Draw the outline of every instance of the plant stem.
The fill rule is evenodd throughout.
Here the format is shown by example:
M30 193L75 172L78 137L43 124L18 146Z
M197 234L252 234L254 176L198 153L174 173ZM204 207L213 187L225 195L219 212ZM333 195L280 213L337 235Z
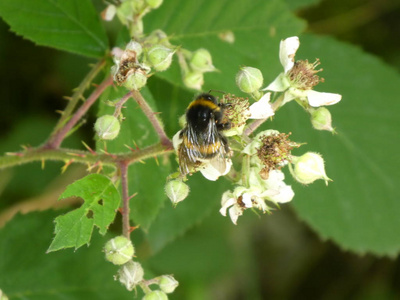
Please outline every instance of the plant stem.
M128 239L130 239L130 211L129 202L128 177L128 167L129 163L126 161L120 161L118 165L119 165L120 174L121 178L122 198L123 202L122 213L122 223L123 235Z
M171 141L167 136L165 132L162 124L146 101L138 90L132 90L132 95L134 99L138 104L152 125L160 139L161 144L167 147L168 148L172 148L173 146Z
M128 165L132 163L172 152L173 150L159 143L158 143L139 150L126 153L118 154L100 153L62 148L55 149L43 147L35 148L29 148L21 152L9 153L6 155L0 157L0 170L35 161L45 161L49 160L67 162L90 164L99 164L111 166L115 166L115 164L121 161L127 161Z
M69 120L66 124L54 133L49 139L43 147L44 148L55 149L59 148L59 147L66 136L70 131L88 110L95 102L103 92L108 86L112 85L114 79L110 76L103 81L92 93L82 105Z
M58 122L53 131L52 135L62 127L66 122L69 118L77 104L81 98L84 92L90 85L90 84L100 71L105 65L105 60L103 59L96 63L86 76L80 84L75 90L60 118Z
M122 108L124 104L132 95L132 92L133 91L129 92L120 99L115 105L114 117L118 117L121 113Z

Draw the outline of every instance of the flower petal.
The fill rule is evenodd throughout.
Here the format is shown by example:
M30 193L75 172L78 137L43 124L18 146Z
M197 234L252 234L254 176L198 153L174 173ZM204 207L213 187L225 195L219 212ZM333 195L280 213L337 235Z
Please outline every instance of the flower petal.
M221 204L223 205L219 211L223 216L226 216L226 210L231 206L237 203L237 200L235 198L231 197L232 198L223 199Z
M273 82L269 84L266 88L262 89L263 91L267 90L277 92L282 92L289 88L290 86L290 84L287 78L286 77L285 73L282 73L278 75Z
M239 207L237 206L239 205L233 205L229 210L229 215L232 221L235 225L237 225L237 221L238 217L242 215L243 214L243 210Z
M205 178L211 181L215 181L221 176L225 175L229 172L232 165L232 161L229 159L222 159L219 157L215 157L217 158L204 162L203 166L205 166L199 170Z
M180 136L181 132L181 130L179 131L174 135L172 140L174 149L177 151L179 147L183 140L182 139Z
M274 112L269 102L270 100L270 93L266 93L265 95L261 97L258 101L254 103L249 107L250 113L251 114L249 118L252 119L265 119L270 117L274 115Z
M337 103L341 100L342 96L339 94L331 93L319 92L311 90L307 91L307 96L308 102L311 106L316 107L328 105L332 105Z
M293 36L281 41L280 46L279 56L281 63L284 68L285 75L289 70L293 68L294 64L294 60L295 54L300 44L299 39L297 36Z

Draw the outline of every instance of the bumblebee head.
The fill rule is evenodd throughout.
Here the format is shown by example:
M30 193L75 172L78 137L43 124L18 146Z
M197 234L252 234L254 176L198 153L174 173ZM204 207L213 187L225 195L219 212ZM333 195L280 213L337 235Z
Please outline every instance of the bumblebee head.
M211 123L215 123L215 113L219 114L218 113L220 109L218 105L215 97L209 94L201 94L190 104L187 110L186 115L187 123L193 128L199 131L205 131Z

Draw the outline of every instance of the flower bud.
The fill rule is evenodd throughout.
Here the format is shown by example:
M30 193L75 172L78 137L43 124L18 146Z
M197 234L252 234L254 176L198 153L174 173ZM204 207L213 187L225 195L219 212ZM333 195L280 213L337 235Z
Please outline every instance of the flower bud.
M207 72L211 72L215 70L215 68L212 63L212 58L210 52L207 50L202 48L195 51L189 62L191 68L196 72L203 72L201 73Z
M182 201L188 196L189 190L189 186L180 180L172 180L168 182L167 182L165 186L165 191L168 197L174 205L176 205L181 201Z
M323 159L318 153L308 152L303 155L299 157L292 157L292 161L295 167L290 169L293 176L297 181L303 184L308 184L313 182L318 179L324 179L326 184L332 179L328 178L325 172Z
M183 76L183 81L186 87L198 90L201 90L201 88L204 83L204 78L203 73L193 72L189 72Z
M175 51L163 45L159 44L153 46L149 49L147 53L147 57L148 61L153 68L157 71L164 71L171 65L172 61L172 57L175 52Z
M115 5L110 4L110 5L107 6L106 9L103 10L101 14L102 19L106 21L111 21L114 17L116 13L117 10Z
M137 284L143 280L144 271L140 263L132 261L128 261L127 263L122 266L121 266L115 279L117 279L130 291L134 289Z
M97 135L102 139L107 140L112 140L118 136L120 129L120 124L118 120L115 116L111 115L105 115L99 118L98 118L96 122L94 127Z
M159 7L163 2L163 0L146 0L147 5L153 9L155 9Z
M127 45L125 49L126 50L134 51L136 54L136 58L141 54L143 50L142 46L139 42L132 40L127 44Z
M331 115L328 109L324 107L319 107L319 108L311 110L311 121L312 125L315 129L320 130L334 131L331 124L332 120Z
M179 284L179 283L173 276L169 275L163 275L159 280L159 286L162 291L166 293L173 293L176 288Z
M153 291L145 295L142 299L143 300L168 300L168 296L163 292L158 290L157 291Z
M131 74L127 77L125 82L122 85L128 89L131 90L139 90L144 86L146 85L147 79L147 75L143 72L139 70L137 70Z
M134 15L135 8L132 1L123 1L117 8L117 15L122 24L126 25L132 18L133 13Z
M119 236L108 241L105 245L104 250L106 259L116 265L120 265L124 264L129 261L133 257L134 253L134 248L131 241L125 237Z
M246 93L253 93L259 90L261 87L263 83L263 76L260 70L252 67L244 67L237 73L236 78L236 83L240 90Z

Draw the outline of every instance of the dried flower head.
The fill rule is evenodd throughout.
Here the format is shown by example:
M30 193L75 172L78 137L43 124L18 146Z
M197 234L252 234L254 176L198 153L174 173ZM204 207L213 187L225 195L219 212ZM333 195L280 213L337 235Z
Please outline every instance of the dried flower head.
M260 160L264 166L260 171L260 175L264 180L268 179L269 173L272 170L279 170L291 160L291 150L295 147L299 147L299 144L295 143L288 139L291 133L288 134L284 133L277 134L267 135L260 137L261 144L262 143L261 147L257 149L257 155Z

